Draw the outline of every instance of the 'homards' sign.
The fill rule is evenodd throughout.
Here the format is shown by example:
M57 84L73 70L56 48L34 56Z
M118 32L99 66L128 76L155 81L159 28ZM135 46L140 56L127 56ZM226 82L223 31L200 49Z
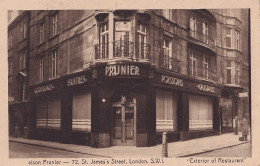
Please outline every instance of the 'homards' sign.
M105 71L105 75L108 76L139 76L139 67L134 65L113 65L109 66L106 66Z
M213 86L202 84L198 84L198 88L199 90L208 92L215 93L215 87Z
M79 85L84 83L87 82L87 79L85 75L81 75L83 76L78 76L71 78L67 80L67 86Z
M55 87L51 84L46 85L42 86L41 86L34 89L34 93L36 94L44 92L53 90L54 88Z

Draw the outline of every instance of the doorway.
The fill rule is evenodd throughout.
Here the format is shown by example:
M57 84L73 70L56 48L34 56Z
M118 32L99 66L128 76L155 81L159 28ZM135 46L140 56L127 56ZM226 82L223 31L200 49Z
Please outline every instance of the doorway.
M111 139L111 145L128 146L135 145L136 135L136 124L135 120L136 104L133 102L124 102L126 103L118 102L114 102L112 105L112 120Z

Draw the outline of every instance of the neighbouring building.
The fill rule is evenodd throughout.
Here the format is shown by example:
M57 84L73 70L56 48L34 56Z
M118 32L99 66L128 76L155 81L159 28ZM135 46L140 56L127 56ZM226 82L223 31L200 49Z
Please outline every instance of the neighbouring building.
M87 145L94 147L107 147L117 145L152 146L161 142L162 132L167 131L168 141L181 141L223 133L232 131L234 116L241 118L250 116L249 98L250 94L249 83L249 9L201 9L197 10L165 9L150 10L130 9L122 10L42 10L24 11L13 21L8 26L9 94L9 135L14 136L23 136L27 138L48 140ZM25 37L22 41L18 41L22 26ZM21 55L25 66L18 69Z

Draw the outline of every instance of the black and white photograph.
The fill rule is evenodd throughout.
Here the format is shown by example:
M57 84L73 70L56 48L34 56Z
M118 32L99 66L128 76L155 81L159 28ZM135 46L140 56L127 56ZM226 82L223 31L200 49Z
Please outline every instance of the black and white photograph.
M255 91L252 87L252 66L258 63L251 60L252 38L260 40L260 36L253 36L252 29L255 25L252 19L260 11L246 5L240 7L204 8L193 8L188 6L181 8L167 8L158 6L143 8L106 8L102 7L74 9L37 8L27 9L12 8L5 10L8 22L5 26L6 32L4 59L7 63L6 78L8 99L6 105L7 159L13 161L23 161L20 165L59 165L63 166L80 165L174 165L181 161L183 165L252 165L254 144L257 140L252 138L257 130L253 130L257 123L254 119L251 93Z

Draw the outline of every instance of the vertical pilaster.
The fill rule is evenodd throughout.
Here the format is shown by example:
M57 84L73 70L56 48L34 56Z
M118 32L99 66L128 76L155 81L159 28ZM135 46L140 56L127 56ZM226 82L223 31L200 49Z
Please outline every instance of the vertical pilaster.
M71 131L72 127L72 95L68 93L65 93L61 95L61 130L61 136L62 140L60 140L64 143L68 143L69 141L69 131Z
M109 35L109 40L108 38L109 44L109 59L112 59L114 55L113 54L113 50L114 34L114 17L113 12L109 12L109 19L108 23L109 29L108 31Z
M188 139L188 134L187 136L189 129L189 95L186 93L182 93L181 96L180 110L182 110L179 113L179 117L180 117L178 125L179 125L180 135L180 140L183 141Z

